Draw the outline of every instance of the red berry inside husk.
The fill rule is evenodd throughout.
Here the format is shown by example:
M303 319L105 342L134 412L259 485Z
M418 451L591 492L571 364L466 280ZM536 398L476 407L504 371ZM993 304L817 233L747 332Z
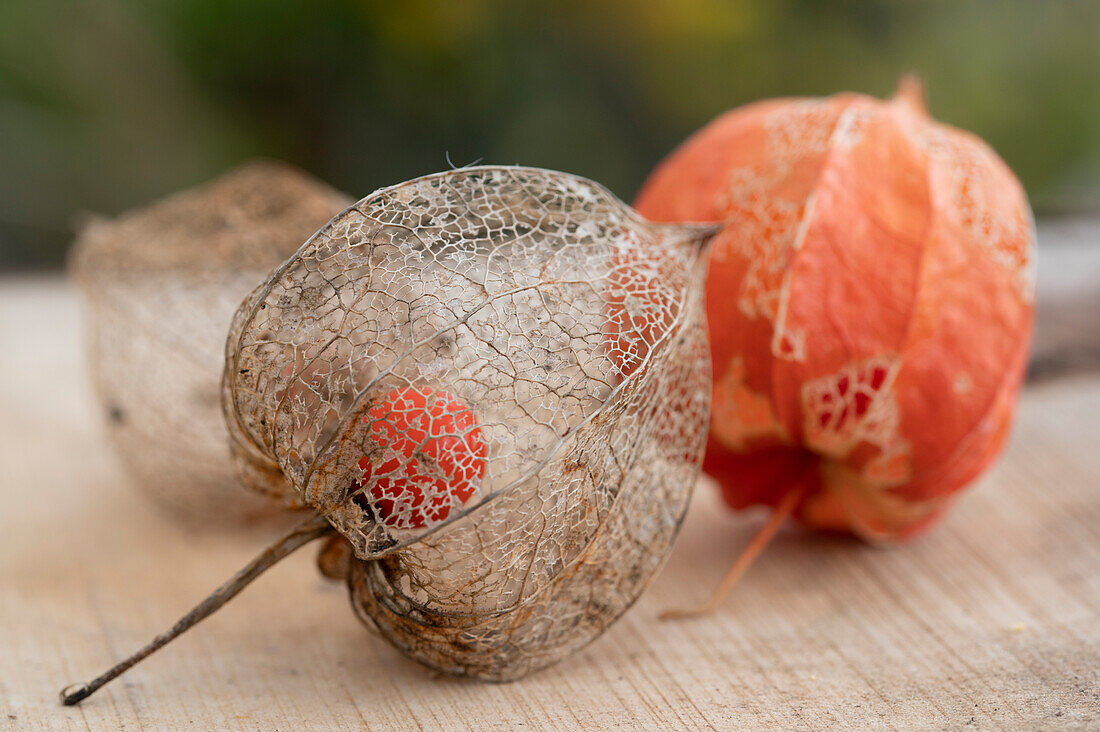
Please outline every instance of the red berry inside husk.
M463 505L475 492L483 480L487 456L487 445L473 413L461 399L446 392L423 387L405 387L390 391L383 400L370 407L363 421L370 424L369 435L379 449L357 461L364 474L356 483L353 499L384 525L401 529L424 528L446 521L453 507Z

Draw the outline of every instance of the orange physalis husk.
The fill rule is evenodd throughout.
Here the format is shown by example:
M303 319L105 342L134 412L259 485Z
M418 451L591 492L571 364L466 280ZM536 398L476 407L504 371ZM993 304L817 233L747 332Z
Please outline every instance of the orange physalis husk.
M657 168L636 200L637 210L656 221L720 221L726 225L711 247L706 293L714 379L710 435L703 469L720 484L725 501L735 510L757 504L778 507L792 489L805 494L791 512L802 524L818 529L850 531L868 540L905 540L936 523L958 492L989 466L1005 442L1026 364L1034 304L1034 225L1023 188L1003 161L980 138L932 120L925 111L920 83L906 77L890 102L850 93L819 99L784 99L759 102L724 114L695 134Z

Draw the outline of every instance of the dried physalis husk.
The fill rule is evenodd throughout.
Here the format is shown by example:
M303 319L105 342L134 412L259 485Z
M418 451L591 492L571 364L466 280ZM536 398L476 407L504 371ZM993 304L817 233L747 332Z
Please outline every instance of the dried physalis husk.
M708 357L701 308L701 245L710 229L649 224L604 189L581 178L540 170L489 166L430 176L378 192L335 219L246 302L234 321L227 347L226 409L232 435L249 475L269 477L265 492L292 492L328 519L349 542L356 557L348 576L355 608L408 656L444 671L503 681L547 665L594 638L634 600L665 558L686 508L703 448L709 389Z
M327 574L346 574L355 611L409 657L444 672L507 681L557 661L596 637L634 601L664 561L682 520L701 461L708 415L710 372L702 303L703 247L715 227L650 224L600 186L573 176L529 168L479 167L432 175L374 193L334 219L246 299L228 335L223 398L230 435L247 481L265 493L310 505L317 515L266 551L162 637L92 682L63 691L62 701L74 704L223 604L264 569L307 541L328 536L320 563Z
M219 402L225 332L241 299L317 229L352 201L290 167L270 162L250 163L212 182L111 221L94 221L85 228L74 248L70 269L87 302L88 362L106 420L109 438L135 483L177 516L196 522L248 520L273 512L278 506L241 489L230 452Z

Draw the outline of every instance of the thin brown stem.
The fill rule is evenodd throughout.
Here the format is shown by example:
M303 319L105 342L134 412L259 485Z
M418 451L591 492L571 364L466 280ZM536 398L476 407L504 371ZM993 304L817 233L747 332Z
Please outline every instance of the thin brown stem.
M805 481L800 482L786 493L765 524L738 557L710 598L701 604L692 607L667 610L659 615L659 620L666 620L688 618L712 613L723 603L739 580L775 535L781 526L797 507L806 493L807 485Z
M70 685L60 692L60 700L65 706L75 705L88 697L101 687L126 671L216 611L263 573L300 547L331 532L333 527L323 518L315 515L299 525L269 546L248 564L182 617L172 628L156 637L148 644L92 681Z

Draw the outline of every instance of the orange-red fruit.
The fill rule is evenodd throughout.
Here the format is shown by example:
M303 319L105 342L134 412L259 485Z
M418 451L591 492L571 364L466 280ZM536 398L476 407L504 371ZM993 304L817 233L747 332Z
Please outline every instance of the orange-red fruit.
M358 485L370 494L371 501L361 500L362 505L372 508L380 522L398 528L423 528L437 524L447 519L453 507L459 507L473 495L483 480L487 454L487 445L471 410L457 397L440 390L407 387L393 390L380 402L370 407L364 421L370 424L370 434L375 450L357 462L364 473Z
M955 495L989 465L1004 444L1025 367L1032 323L1034 226L1023 189L1003 161L977 137L931 120L924 109L918 84L906 80L889 103L855 94L758 102L722 115L693 136L657 168L634 204L643 215L658 221L720 221L726 225L712 245L707 280L707 305L714 377L711 429L704 469L718 481L730 506L774 505L797 483L810 489L796 516L813 528L850 530L870 539L903 539L931 525Z

